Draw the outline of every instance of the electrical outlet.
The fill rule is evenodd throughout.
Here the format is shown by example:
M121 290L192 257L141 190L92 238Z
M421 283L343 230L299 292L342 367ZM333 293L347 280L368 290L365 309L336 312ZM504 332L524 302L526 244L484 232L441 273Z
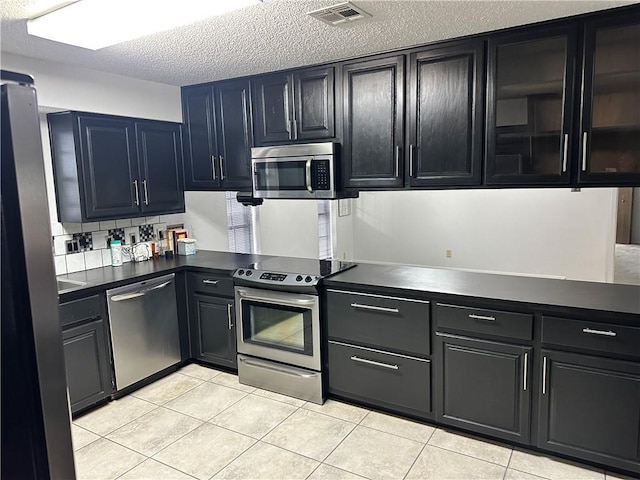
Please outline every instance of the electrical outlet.
M445 252L446 259L447 258L452 258L452 250L448 249Z

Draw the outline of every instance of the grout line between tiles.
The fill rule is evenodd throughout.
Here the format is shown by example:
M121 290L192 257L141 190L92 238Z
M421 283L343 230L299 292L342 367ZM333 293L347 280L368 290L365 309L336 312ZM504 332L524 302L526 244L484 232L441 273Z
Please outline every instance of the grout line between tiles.
M511 462L511 459L513 455L513 448L511 448L510 454L508 459L507 464L504 475L503 476L503 480L506 480L507 471L509 470L509 466Z
M409 474L420 457L425 449L429 443L425 443L416 457L411 464L409 468L403 477L403 480L406 479Z
M453 453L473 459L484 462L489 464L498 466L507 469L508 467L504 465L500 464L487 460L468 454L446 448L437 445L431 444L427 444L430 446L444 451Z

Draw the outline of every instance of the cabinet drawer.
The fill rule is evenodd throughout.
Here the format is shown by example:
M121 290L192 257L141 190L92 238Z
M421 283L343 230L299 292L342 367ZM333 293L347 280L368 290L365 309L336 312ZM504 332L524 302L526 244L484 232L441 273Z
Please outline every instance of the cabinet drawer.
M624 326L552 317L542 317L542 342L546 344L552 344L605 352L640 356L640 328Z
M328 334L330 338L346 340L350 342L372 346L379 346L386 350L426 355L430 354L430 325L429 302L377 295L333 290L328 290L327 301Z
M351 345L333 341L329 341L328 353L329 373L329 391L346 396L352 396L356 399L402 411L430 413L431 409L430 396L430 361Z
M61 325L66 325L84 320L97 318L101 316L100 295L95 295L89 297L83 298L68 302L59 305L59 312Z
M225 276L218 274L194 273L190 273L188 279L189 290L192 292L198 292L211 294L215 295L233 297L234 293L233 281L231 276Z
M501 337L525 340L531 340L533 333L533 315L525 314L443 304L437 303L436 308L436 323L438 330L450 330L492 335Z

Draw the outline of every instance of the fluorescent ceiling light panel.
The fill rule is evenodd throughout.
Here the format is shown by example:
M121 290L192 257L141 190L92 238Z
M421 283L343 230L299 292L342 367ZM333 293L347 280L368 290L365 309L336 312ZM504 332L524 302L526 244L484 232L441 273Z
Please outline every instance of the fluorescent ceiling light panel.
M29 34L60 42L94 50L191 23L260 3L263 0L80 0L36 18L27 21L27 30Z

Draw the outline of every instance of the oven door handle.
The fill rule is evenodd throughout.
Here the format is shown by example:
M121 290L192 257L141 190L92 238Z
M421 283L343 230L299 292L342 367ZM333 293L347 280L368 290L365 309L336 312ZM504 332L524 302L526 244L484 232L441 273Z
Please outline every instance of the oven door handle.
M255 301L279 305L306 306L311 306L318 302L316 298L305 299L295 298L280 299L276 298L265 297L253 294L249 295L239 293L240 301Z
M297 371L298 370L294 371L285 367L280 367L271 363L262 362L257 359L251 359L239 357L238 361L246 365L270 370L280 373L286 374L291 376L307 378L313 377L317 375L317 373L312 373L308 374Z

